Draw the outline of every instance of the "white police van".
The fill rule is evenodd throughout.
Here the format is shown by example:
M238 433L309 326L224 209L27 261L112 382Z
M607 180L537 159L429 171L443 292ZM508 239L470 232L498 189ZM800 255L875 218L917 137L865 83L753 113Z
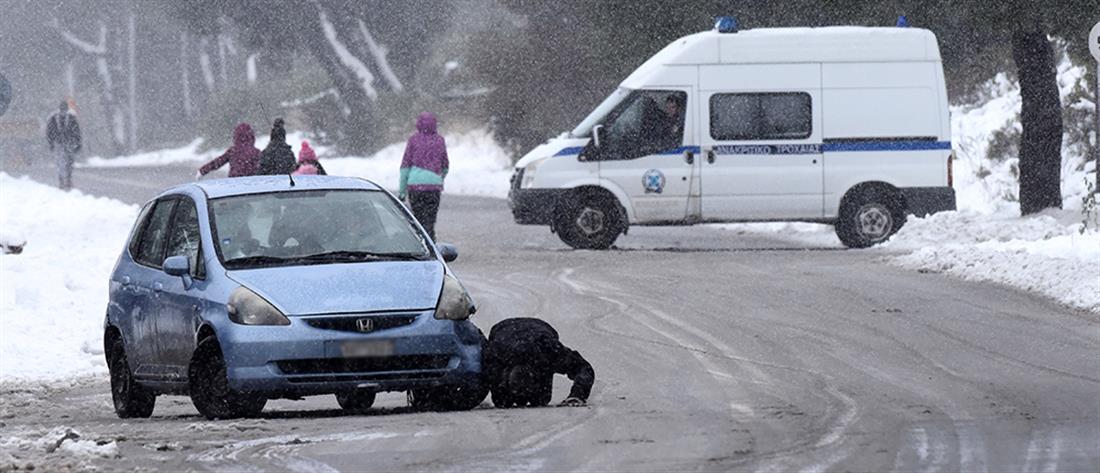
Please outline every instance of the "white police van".
M516 223L548 225L572 248L606 249L631 225L688 225L698 223L796 220L833 223L840 240L849 247L867 247L885 240L900 228L908 214L922 215L955 208L948 103L938 44L932 31L914 28L836 27L737 30L734 19L720 18L715 29L677 39L639 67L575 129L535 148L517 162L509 198Z

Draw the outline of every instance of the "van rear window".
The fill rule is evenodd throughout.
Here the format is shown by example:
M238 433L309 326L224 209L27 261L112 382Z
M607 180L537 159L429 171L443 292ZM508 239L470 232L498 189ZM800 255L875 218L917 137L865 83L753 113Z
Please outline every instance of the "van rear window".
M809 94L802 92L789 93L753 93L719 94L712 95L710 99L710 136L717 140L779 140L802 139L809 137L812 131L812 119L811 98Z

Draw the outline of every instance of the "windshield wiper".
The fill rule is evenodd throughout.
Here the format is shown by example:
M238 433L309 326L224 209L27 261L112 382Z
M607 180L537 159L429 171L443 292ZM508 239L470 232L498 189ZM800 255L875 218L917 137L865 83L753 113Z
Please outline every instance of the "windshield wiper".
M262 266L285 263L290 260L286 258L264 255L255 255L253 256L240 257L230 259L224 262L225 267L243 267Z
M421 261L426 259L428 255L424 253L401 252L385 253L360 251L341 250L321 253L295 258L295 260L304 261L315 261L354 262L372 260L410 260Z

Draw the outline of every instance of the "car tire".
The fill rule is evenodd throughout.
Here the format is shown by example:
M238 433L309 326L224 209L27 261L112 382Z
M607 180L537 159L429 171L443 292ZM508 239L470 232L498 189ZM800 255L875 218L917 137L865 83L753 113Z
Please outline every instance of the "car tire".
M518 406L513 398L502 390L494 390L491 394L491 400L494 406L498 408L510 408Z
M156 395L136 382L132 375L122 341L119 337L112 341L110 350L107 354L113 405L119 418L147 418L151 416L155 406Z
M880 187L871 187L863 190L856 195L845 200L840 209L835 228L837 236L847 248L867 248L885 241L902 227L906 219L905 206L898 194Z
M261 413L267 402L266 398L254 394L238 392L229 387L226 371L226 366L220 346L214 337L208 337L200 343L193 356L189 371L189 389L192 402L201 415L210 419L227 419L256 416Z
M611 247L623 230L623 215L617 202L605 197L597 196L590 196L567 204L558 212L555 224L555 230L561 240L566 244L575 249L607 249Z
M338 403L342 409L349 411L364 411L370 409L375 401L376 397L376 393L371 391L360 390L338 393L335 396Z

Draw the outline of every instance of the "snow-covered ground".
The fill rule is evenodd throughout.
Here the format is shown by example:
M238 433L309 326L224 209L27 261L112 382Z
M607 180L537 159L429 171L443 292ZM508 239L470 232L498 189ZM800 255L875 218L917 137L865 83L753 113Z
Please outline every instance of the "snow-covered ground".
M445 135L450 163L449 173L445 182L445 193L503 198L507 196L512 164L509 154L495 142L489 132L481 129ZM405 146L404 142L394 143L385 147L369 157L337 156L331 148L311 143L329 174L364 177L395 191L398 186L399 169ZM197 168L203 163L219 155L223 150L200 152L203 140L196 140L187 146L114 158L91 157L80 166L98 167L162 166L172 164L192 164ZM307 137L304 133L290 133L286 139L296 154ZM257 148L265 147L269 138L263 135L257 138Z
M0 341L0 383L31 381L53 381L72 380L78 376L106 372L101 340L102 326L108 298L108 278L123 243L136 216L138 208L111 199L88 196L76 191L66 192L23 178L15 178L0 172L0 229L4 229L5 237L28 242L20 255L0 254Z

